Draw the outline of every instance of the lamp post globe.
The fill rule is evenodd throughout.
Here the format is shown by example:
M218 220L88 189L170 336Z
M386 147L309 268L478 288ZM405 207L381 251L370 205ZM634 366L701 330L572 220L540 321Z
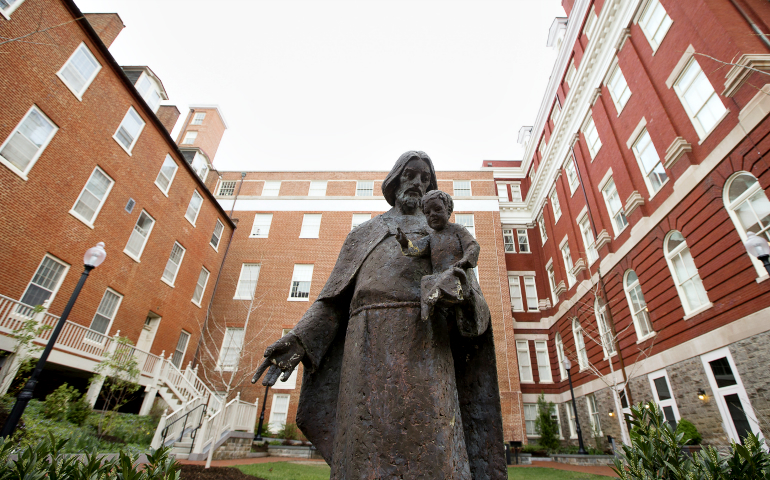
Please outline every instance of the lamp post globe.
M581 429L577 413L576 403L574 393L571 377L571 368L572 364L568 357L565 355L562 361L563 364L567 373L572 401L573 413L575 417L575 423L579 446L578 454L585 455L589 454L584 447Z
M62 330L84 284L91 270L97 267L103 263L107 255L103 242L99 242L96 246L89 248L84 255L84 270L60 318L52 332L48 341L32 373L19 395L0 432L0 437L9 438L16 428L29 401L32 397L40 375L55 344Z
M765 268L770 276L770 244L763 238L757 235L753 232L747 232L747 238L743 243L748 253L752 256L762 261Z

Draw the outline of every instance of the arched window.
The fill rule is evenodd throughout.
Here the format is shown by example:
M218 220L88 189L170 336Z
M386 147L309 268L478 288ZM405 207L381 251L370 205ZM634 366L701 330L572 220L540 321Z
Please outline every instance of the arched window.
M674 230L668 233L664 241L664 248L665 256L686 315L708 307L710 303L689 249L683 236L679 231Z
M573 336L574 336L576 352L580 369L581 370L588 367L588 359L581 326L577 318L574 318L572 324Z
M624 277L624 288L632 316L638 340L640 341L654 334L647 310L647 305L645 301L638 277L633 270L628 270Z
M606 312L606 305L600 305L599 299L597 298L594 305L594 309L597 320L601 342L605 358L615 354L615 346L611 328L607 319Z
M747 240L747 232L752 232L766 240L770 240L770 202L758 181L752 174L744 171L736 173L728 179L724 187L723 196L725 206L742 240ZM766 275L766 271L761 261L750 256L759 276Z
M555 341L558 361L559 365L559 369L561 380L567 379L567 374L563 362L565 357L564 354L564 349L562 339L558 331L555 336Z

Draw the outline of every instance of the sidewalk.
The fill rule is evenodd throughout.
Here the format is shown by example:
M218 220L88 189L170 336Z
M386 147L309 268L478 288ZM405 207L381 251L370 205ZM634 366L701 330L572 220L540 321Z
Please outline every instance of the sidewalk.
M596 475L602 475L610 477L618 478L618 476L609 466L584 466L564 464L551 461L539 461L533 460L531 465L522 465L508 466L514 468L526 468L539 467L548 468L578 472L595 474Z

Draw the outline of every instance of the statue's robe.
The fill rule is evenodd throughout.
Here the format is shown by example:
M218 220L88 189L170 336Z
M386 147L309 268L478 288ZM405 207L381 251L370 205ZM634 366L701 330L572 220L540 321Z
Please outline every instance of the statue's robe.
M297 425L331 466L333 479L386 478L506 479L501 413L490 314L474 275L468 270L470 297L462 307L462 315L454 316L454 308L437 309L433 318L427 322L420 319L420 280L422 275L431 273L429 263L413 263L411 278L403 278L416 293L409 299L402 298L405 290L381 284L381 292L363 291L368 281L379 266L371 263L386 257L391 267L404 269L404 262L426 262L420 259L393 256L401 248L392 236L396 233L395 214L392 210L361 225L348 235L334 269L318 298L293 330L305 350L303 361L305 368L297 416ZM421 216L412 216L412 222L419 219L423 224L405 233L424 235L430 231Z

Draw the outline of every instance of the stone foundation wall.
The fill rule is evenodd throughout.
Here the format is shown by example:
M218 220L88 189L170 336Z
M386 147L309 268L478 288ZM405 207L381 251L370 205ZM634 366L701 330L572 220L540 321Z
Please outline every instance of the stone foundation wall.
M219 447L215 451L213 457L214 460L223 460L241 458L247 458L249 453L250 453L253 439L251 438L242 438L230 437Z

